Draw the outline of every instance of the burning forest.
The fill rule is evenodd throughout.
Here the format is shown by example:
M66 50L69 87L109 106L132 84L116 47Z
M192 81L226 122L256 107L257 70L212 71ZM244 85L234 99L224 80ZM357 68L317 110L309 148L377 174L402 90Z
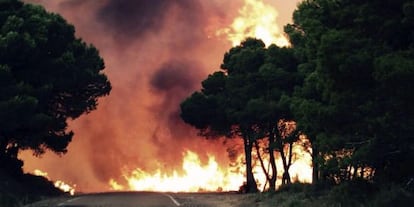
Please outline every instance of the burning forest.
M61 156L48 152L40 158L33 157L31 151L23 151L19 156L24 162L25 172L41 172L53 180L63 180L69 187L70 192L96 192L116 190L130 190L179 191L189 192L202 191L229 191L238 190L245 180L243 148L241 140L224 138L206 139L198 136L197 130L186 124L180 118L180 103L194 91L201 88L200 82L211 73L219 68L225 51L248 37L256 37L262 39L268 45L275 43L280 46L290 45L283 34L282 26L290 20L291 14L298 1L285 2L281 1L251 0L224 1L162 0L151 1L139 0L106 0L102 1L76 0L49 1L44 0L26 0L26 2L40 4L50 11L58 13L75 26L77 36L96 46L105 61L106 72L112 84L111 96L99 100L99 106L97 110L70 121L69 127L75 134L66 154ZM310 154L300 147L304 144L299 142L293 146L295 157L290 170L292 178L305 182L311 182ZM266 189L266 177L263 173L258 157L263 149L258 149L254 154L254 173L261 189ZM278 160L279 169L284 169ZM263 163L268 163L266 155Z

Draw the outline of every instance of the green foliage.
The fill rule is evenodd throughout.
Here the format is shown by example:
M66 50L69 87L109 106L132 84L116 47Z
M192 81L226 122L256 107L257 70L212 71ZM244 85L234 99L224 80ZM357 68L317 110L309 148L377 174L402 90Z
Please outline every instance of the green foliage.
M228 134L230 129L229 122L223 111L222 106L218 105L218 97L205 96L204 94L199 92L195 92L187 99L181 103L181 116L185 122L190 123L195 127L200 130L201 133L206 136L212 136L215 134ZM210 90L209 88L205 90Z
M301 76L296 70L296 66L298 61L295 57L291 48L282 48L272 45L268 48L265 47L262 41L250 38L248 38L238 46L231 49L224 56L223 63L221 67L223 71L219 71L209 75L207 79L202 82L202 87L201 92L195 92L181 104L181 116L183 120L201 130L219 131L223 134L233 133L234 126L244 127L244 130L250 130L253 125L262 126L270 122L276 123L282 117L286 118L290 116L288 95L293 92L294 87L302 80Z
M196 92L181 103L181 116L184 121L200 130L201 134L206 137L215 136L242 137L244 142L244 146L246 158L246 183L243 188L245 192L257 192L257 185L252 172L251 157L251 153L255 137L253 130L253 126L259 122L254 114L260 110L259 106L263 106L263 102L259 100L260 96L257 92L262 83L260 78L259 71L260 67L264 64L266 50L263 42L255 39L247 39L238 46L231 49L225 54L221 67L223 71L219 71L210 75L202 83L202 87L201 92Z
M8 158L17 159L17 152L21 149L32 149L37 156L43 153L48 149L56 153L65 153L68 145L72 138L73 132L67 130L67 119L74 119L97 108L97 98L110 94L111 87L107 77L101 72L104 68L104 63L96 48L75 37L75 28L69 24L59 15L47 12L42 7L23 3L17 0L5 0L0 2L0 163L5 164Z
M239 46L232 48L229 52L225 54L222 66L223 71L219 71L209 75L207 79L202 82L203 87L201 92L196 92L181 104L181 116L183 120L201 130L219 131L222 135L227 135L233 133L231 128L235 125L250 125L242 122L250 120L243 119L249 114L244 113L244 109L249 105L249 101L253 98L257 97L256 92L257 86L253 84L259 77L257 73L264 60L264 55L265 51L263 42L253 39L248 39Z
M285 30L292 44L290 48L280 48L274 45L266 48L262 42L254 39L248 39L225 54L221 71L211 74L202 84L203 88L182 103L182 118L188 123L203 131L212 131L222 135L242 135L247 143L266 137L275 142L269 145L269 150L283 151L283 141L270 139L274 134L275 121L282 119L295 120L300 133L306 134L311 143L315 183L319 179L332 183L348 182L352 180L364 179L373 182L395 182L400 183L412 178L414 171L410 168L414 152L414 110L412 106L414 95L411 91L414 87L414 34L413 30L414 10L414 1L410 0L387 1L317 0L305 0L299 4L297 9L293 14L293 23L285 26ZM336 189L333 195L347 195L349 187L344 185ZM348 203L344 205L353 205L362 200L355 197L356 203Z
M291 106L295 120L297 120L299 129L310 137L314 154L314 166L323 171L320 175L324 178L340 181L365 176L356 174L350 175L350 168L366 169L368 167L375 170L375 177L382 180L400 180L412 176L414 172L408 169L408 157L413 157L413 129L414 113L411 104L414 99L410 89L414 88L413 46L412 25L407 20L412 18L413 1L408 0L394 1L360 1L340 0L336 1L318 0L308 0L301 3L293 15L294 23L285 27L293 45L295 52L301 61L298 68L304 78L303 84L296 88Z

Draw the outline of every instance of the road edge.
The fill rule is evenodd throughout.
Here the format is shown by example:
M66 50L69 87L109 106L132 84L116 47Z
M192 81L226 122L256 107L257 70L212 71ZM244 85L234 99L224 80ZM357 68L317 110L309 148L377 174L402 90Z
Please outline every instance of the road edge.
M176 206L181 206L181 204L170 195L166 193L163 193L164 196L166 196L172 200Z

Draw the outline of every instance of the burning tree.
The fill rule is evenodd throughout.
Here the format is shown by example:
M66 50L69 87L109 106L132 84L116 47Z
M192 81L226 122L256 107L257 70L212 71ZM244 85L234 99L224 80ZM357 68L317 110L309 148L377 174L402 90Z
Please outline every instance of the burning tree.
M274 154L275 149L283 153L284 146L277 122L281 119L289 119L290 115L287 95L293 92L293 88L300 79L296 71L296 62L292 52L289 48L280 48L274 45L267 48L261 40L248 38L238 46L232 48L225 54L222 66L222 70L209 75L207 79L202 82L202 91L194 93L181 104L181 116L184 121L200 130L200 134L204 136L218 136L239 137L243 138L246 167L246 192L257 192L257 185L252 172L252 150L257 140L267 138L269 143L267 151L270 157L269 161L272 167L272 174L267 176L270 185L270 189L274 190L276 186L277 172ZM284 168L287 174L288 168Z
M0 153L0 164L5 169L21 172L22 163L18 160L17 155L20 149L32 149L35 155L41 155L48 149L58 154L65 153L73 135L73 131L67 131L67 119L74 119L97 108L97 98L110 94L111 86L107 78L102 72L104 68L104 63L96 48L75 37L75 29L60 16L56 14L46 12L42 7L23 3L17 0L5 0L0 2Z

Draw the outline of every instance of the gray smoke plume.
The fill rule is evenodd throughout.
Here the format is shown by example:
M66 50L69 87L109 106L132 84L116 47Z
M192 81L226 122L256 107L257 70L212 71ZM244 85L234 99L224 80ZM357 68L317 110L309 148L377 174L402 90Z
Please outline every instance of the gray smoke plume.
M172 162L172 159L178 159L181 155L174 152L179 151L183 151L188 147L186 143L194 139L194 130L191 130L188 125L184 124L180 117L179 105L195 88L199 87L200 83L199 80L203 79L202 66L198 63L193 61L183 60L169 60L169 61L161 65L156 71L150 79L150 85L155 94L161 95L162 99L159 105L153 106L154 111L163 112L158 116L160 117L158 125L155 129L151 140L156 146L160 146L160 150L158 152L158 157L164 157L163 154L169 154L167 162ZM165 131L169 134L172 139L171 141L165 142ZM179 155L177 157L173 155Z
M43 5L50 11L58 13L75 26L77 36L96 46L105 61L106 68L104 72L108 75L113 87L110 95L100 100L97 110L76 120L70 122L70 127L75 133L74 138L68 149L68 153L60 158L49 152L40 159L33 158L30 152L21 155L25 162L24 168L28 171L39 169L46 171L52 179L60 179L77 185L78 190L86 192L109 190L108 181L113 178L121 184L126 185L123 175L126 169L130 171L137 168L151 173L160 168L165 173L181 169L183 154L186 150L197 152L203 162L207 162L207 154L216 155L218 162L226 163L227 155L226 148L219 144L197 137L196 130L185 124L179 117L179 104L194 91L200 88L200 82L210 73L218 69L223 55L231 46L229 42L214 38L214 33L208 33L222 25L215 25L229 18L226 12L239 5L241 0L224 2L220 0L203 1L191 0L62 0L58 1L44 0L25 0Z

